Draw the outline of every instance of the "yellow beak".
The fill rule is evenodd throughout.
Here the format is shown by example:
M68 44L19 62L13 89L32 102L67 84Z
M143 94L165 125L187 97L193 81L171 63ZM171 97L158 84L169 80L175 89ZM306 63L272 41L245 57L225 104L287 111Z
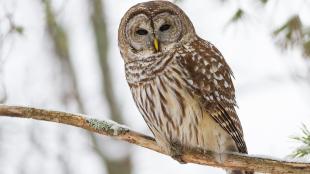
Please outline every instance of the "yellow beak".
M157 53L159 50L159 43L157 38L154 38L154 47Z

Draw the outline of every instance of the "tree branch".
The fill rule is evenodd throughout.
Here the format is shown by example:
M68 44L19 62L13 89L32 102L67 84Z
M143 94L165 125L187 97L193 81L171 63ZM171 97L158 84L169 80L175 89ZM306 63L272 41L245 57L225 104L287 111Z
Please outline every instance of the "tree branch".
M101 121L96 119L84 117L83 115L62 112L56 111L52 111L27 107L16 106L0 105L0 116L4 116L35 119L65 124L81 128L104 135L113 137L117 139L129 142L129 143L138 145L166 155L160 148L152 137L136 132L124 126L112 121L106 120ZM198 149L194 149L184 152L181 159L186 162L225 168L247 170L253 170L258 172L271 173L284 173L305 174L310 173L310 163L288 162L290 161L279 160L268 158L256 157L235 153L225 153L225 161L220 162L215 159L215 157L221 154L215 152Z

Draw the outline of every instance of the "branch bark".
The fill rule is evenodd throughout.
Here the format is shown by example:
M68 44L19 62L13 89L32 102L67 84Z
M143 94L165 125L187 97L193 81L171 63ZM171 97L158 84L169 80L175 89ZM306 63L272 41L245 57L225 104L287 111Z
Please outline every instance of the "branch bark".
M134 144L166 155L157 144L153 138L138 132L132 130L125 126L119 124L113 121L105 120L100 120L89 118L79 114L75 114L57 111L53 111L28 107L0 105L0 116L4 116L35 119L75 126L93 132L108 136ZM306 174L310 173L310 163L292 162L267 158L257 157L235 153L231 153L219 154L215 152L198 149L192 149L185 152L182 156L182 160L188 163L193 163L229 169L253 170L257 172L270 173L274 173L278 174L283 173ZM225 155L225 161L219 162L214 158L219 155Z

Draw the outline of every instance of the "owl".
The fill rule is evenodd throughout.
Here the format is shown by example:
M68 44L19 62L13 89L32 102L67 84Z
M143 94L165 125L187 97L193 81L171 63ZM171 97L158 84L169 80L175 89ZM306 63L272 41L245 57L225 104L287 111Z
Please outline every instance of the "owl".
M240 121L235 110L236 104L234 87L232 81L232 72L218 49L212 44L196 35L194 27L187 15L178 7L169 1L150 1L137 4L129 9L121 20L118 33L118 42L121 55L124 61L126 77L135 103L162 150L169 154L174 158L182 162L181 155L186 149L199 148L220 152L234 152L247 153L247 150ZM251 174L251 171L228 170L227 173L240 174Z

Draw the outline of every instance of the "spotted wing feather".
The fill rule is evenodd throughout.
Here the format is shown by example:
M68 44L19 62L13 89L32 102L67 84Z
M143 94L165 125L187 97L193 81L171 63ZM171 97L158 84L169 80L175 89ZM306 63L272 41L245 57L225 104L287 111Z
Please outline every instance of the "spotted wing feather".
M243 153L247 153L247 149L243 137L242 127L235 110L236 103L235 98L235 92L231 77L234 75L221 54L215 46L208 42L198 38L194 42L182 46L179 50L180 57L179 62L183 68L187 69L189 76L188 81L195 94L200 97L201 102L212 117L223 129L229 133L234 140L239 152Z

